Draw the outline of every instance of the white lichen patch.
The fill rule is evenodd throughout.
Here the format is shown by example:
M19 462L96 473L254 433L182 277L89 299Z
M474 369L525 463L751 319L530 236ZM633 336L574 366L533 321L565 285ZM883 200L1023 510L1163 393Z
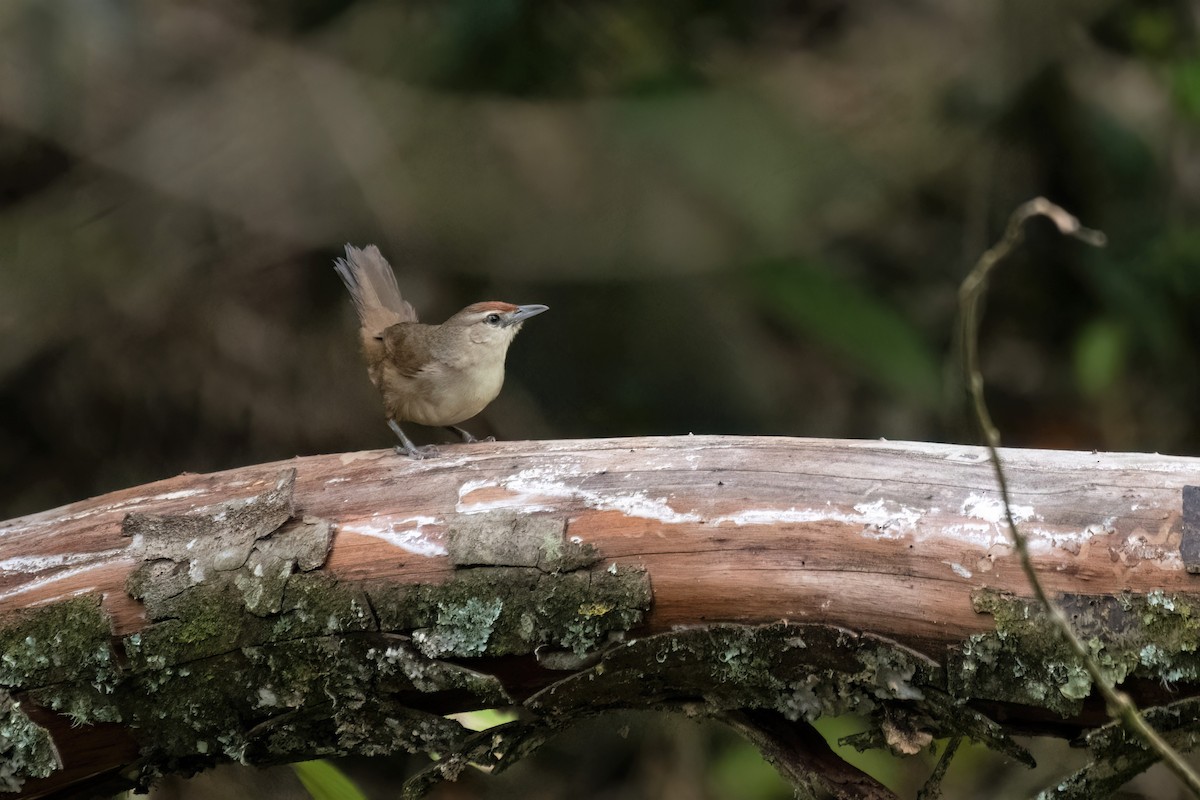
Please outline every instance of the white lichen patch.
M109 562L106 561L63 569L44 577L24 582L14 587L0 593L0 602L30 592L40 591L46 587L78 576L99 568L107 567ZM91 590L89 586L84 588L73 588L59 595L43 599L41 602L50 602L74 596Z
M731 524L736 526L816 523L833 522L861 526L863 534L872 538L891 539L912 533L925 512L882 500L857 504L850 513L830 505L819 508L798 508L794 506L784 509L747 509L733 514L713 517L705 520L711 524Z
M188 562L188 569L187 573L192 583L195 584L203 583L206 579L207 573L205 566L200 560L192 560Z
M854 506L857 517L854 521L864 525L864 534L872 538L893 539L915 531L925 512L910 507L887 502L881 499L870 503L861 503Z
M650 497L646 492L601 491L588 489L569 479L579 477L581 469L576 463L562 466L530 468L503 478L471 480L461 484L456 511L466 514L488 513L500 510L519 509L526 512L553 510L559 501L581 502L589 508L602 511L616 511L629 517L651 519L667 524L703 522L705 518L696 512L681 513L670 506L666 499Z
M1116 516L1110 516L1105 518L1099 523L1095 523L1086 527L1085 531L1093 535L1107 535L1116 533L1116 529L1115 525L1117 520Z
M355 534L379 539L413 554L429 557L447 555L447 550L439 535L442 521L435 517L425 516L414 516L401 519L375 516L370 518L340 524L337 529L341 532Z
M1060 549L1078 555L1089 541L1096 537L1114 533L1116 517L1109 517L1080 529L1074 529L1043 524L1045 519L1030 505L1011 504L1012 517L1032 553L1043 553L1051 549ZM1002 500L997 497L987 497L971 492L961 505L959 511L962 516L981 520L981 523L965 523L947 526L945 530L974 545L986 549L999 546L1011 547L1011 534L1008 528L1008 517Z
M960 514L982 521L946 524L944 518L922 526L923 520L943 514L939 508L921 509L882 500L854 505L852 513L831 506L824 508L752 509L707 521L717 524L729 522L737 525L836 522L862 526L861 535L874 539L893 540L908 537L917 542L933 539L953 540L974 549L991 552L998 548L1005 552L1012 547L1002 502L971 493L960 507ZM1033 553L1044 552L1056 547L1078 555L1086 543L1094 537L1114 533L1115 519L1111 517L1078 530L1029 523L1042 519L1031 506L1013 506L1014 516ZM959 564L955 572L966 579L972 576L971 571ZM1163 558L1170 556L1160 551Z
M972 491L960 506L960 515L982 520L995 525L1006 521L1006 516L1004 504L999 498L981 496ZM1033 506L1011 504L1011 512L1014 519L1018 524L1027 520L1035 518Z
M969 579L973 576L972 572L961 564L949 561L940 562L950 567L953 573L965 579Z
M0 561L0 574L12 573L35 574L46 570L105 561L124 554L127 548L79 553L70 553L35 556L17 556Z
M151 501L167 501L187 498L207 493L208 488L192 488L159 494L148 499Z
M945 511L938 507L914 507L892 499L879 498L858 503L850 508L832 505L795 505L779 508L711 509L691 501L686 506L671 496L655 496L646 490L620 488L621 475L607 475L605 488L595 488L593 479L605 474L586 469L582 462L574 461L525 469L511 474L464 481L459 488L456 510L462 514L480 514L498 511L559 512L581 506L598 511L615 511L627 517L652 520L669 526L676 524L737 527L832 523L858 527L858 534L874 540L951 541L989 554L989 559L1012 552L1007 513L1000 496L973 490ZM1034 554L1057 549L1077 555L1096 537L1116 535L1116 518L1110 516L1082 527L1046 522L1031 504L1012 504L1010 511ZM655 461L649 468L685 468L675 453L672 458ZM959 577L969 577L974 572L956 561ZM642 473L629 473L623 479L633 484Z
M487 513L499 510L554 511L566 500L599 511L616 511L628 517L654 520L665 524L752 525L774 525L791 523L838 522L860 525L879 537L892 537L911 532L922 515L921 511L879 500L857 505L852 514L832 507L810 509L791 507L784 509L749 509L726 515L709 515L697 510L678 510L667 499L651 497L646 491L594 490L580 485L581 468L574 464L526 469L511 476L465 481L460 488L457 512L467 514Z
M1010 540L1006 532L994 524L971 523L945 525L942 529L948 536L969 545L980 549L987 550L997 546L1006 547L1010 545Z

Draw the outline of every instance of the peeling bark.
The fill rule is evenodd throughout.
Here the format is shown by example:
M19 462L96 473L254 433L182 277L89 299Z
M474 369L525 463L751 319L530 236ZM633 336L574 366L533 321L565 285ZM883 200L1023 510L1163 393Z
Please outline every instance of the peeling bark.
M1024 760L1014 731L1078 736L1106 722L1089 680L1040 618L1010 547L985 450L957 445L722 437L470 445L447 448L443 458L417 462L380 452L313 457L207 475L185 475L0 524L0 692L0 787L36 797L112 775L144 785L163 771L188 772L222 760L269 763L336 753L426 752L440 755L435 777L470 759L502 766L575 718L619 707L658 707L718 715L755 734L784 772L817 788L862 781L851 771L812 772L830 756L816 748L790 759L778 742L808 742L806 720L853 710L875 723L855 744L915 753L935 737L968 736ZM1191 699L1200 680L1200 598L1181 555L1184 485L1200 483L1200 460L1160 456L1003 450L1017 513L1047 587L1063 603L1106 671L1145 706ZM522 705L529 718L481 737L442 715L499 705ZM1085 792L1131 769L1090 739L1098 762L1069 789ZM1190 704L1154 711L1171 724L1173 740L1190 745L1195 725Z

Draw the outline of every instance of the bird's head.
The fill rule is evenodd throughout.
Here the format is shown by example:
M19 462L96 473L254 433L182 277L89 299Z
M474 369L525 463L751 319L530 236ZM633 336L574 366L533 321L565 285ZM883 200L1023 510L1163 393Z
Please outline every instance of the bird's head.
M519 306L504 302L488 301L473 304L463 309L446 321L445 325L463 328L470 341L480 344L507 347L520 328L524 320L548 310L548 306L537 304L523 305Z

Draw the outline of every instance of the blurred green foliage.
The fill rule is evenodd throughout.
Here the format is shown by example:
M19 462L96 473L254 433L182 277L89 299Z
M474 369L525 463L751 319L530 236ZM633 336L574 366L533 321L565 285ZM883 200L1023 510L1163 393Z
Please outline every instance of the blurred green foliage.
M829 268L793 261L765 263L756 270L756 287L761 305L775 314L788 327L821 343L831 351L845 357L847 364L858 371L864 381L875 383L894 394L898 401L934 408L942 397L940 360L936 352L911 323L880 298L871 296L858 285L840 278Z
M290 765L313 800L365 800L365 796L345 774L330 762L323 760L314 760Z
M795 796L792 788L770 765L766 764L757 749L745 741L732 745L717 755L709 769L709 779L713 786L713 793L716 797L743 800L788 800Z
M571 96L600 92L669 92L708 83L699 64L715 41L752 42L759 34L789 17L788 5L765 1L693 0L649 4L628 0L588 0L572 3L557 3L546 0L460 0L448 3L428 2L409 4L414 34L395 55L408 78L445 90L524 96ZM839 4L827 3L822 5L834 10Z
M1113 387L1121 377L1125 369L1128 344L1128 338L1125 329L1108 321L1097 321L1082 329L1077 339L1074 364L1076 380L1084 396L1092 397Z

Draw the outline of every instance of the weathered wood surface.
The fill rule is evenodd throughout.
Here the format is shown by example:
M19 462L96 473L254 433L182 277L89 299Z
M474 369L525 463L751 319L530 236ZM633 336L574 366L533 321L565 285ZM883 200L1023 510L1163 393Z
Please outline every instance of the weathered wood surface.
M566 536L594 546L605 563L646 568L653 588L653 605L639 634L714 622L769 623L782 620L831 625L883 636L942 661L946 648L994 627L993 619L972 607L972 593L984 587L1028 597L1029 591L1008 539L991 465L980 447L900 442L691 436L683 437L481 444L445 447L440 458L416 462L386 451L308 457L205 475L186 474L0 524L0 623L14 612L84 594L100 594L119 637L148 624L141 605L126 593L126 578L139 562L121 524L128 513L182 514L262 491L287 467L296 468L295 517L316 516L337 524L333 545L323 570L337 578L425 584L448 578L455 570L446 555L446 530L466 517L508 510L566 519ZM1156 455L1004 450L1015 509L1049 592L1090 595L1196 593L1200 578L1186 572L1180 553L1182 488L1200 482L1200 459ZM95 751L82 771L110 768L129 758L130 742L106 727L67 733L65 721L37 711L38 722L72 737L73 747ZM524 695L562 676L527 664L533 672L513 679ZM1034 727L1045 713L1034 711L1021 724Z
M441 458L412 462L387 450L311 457L205 475L185 474L0 524L0 614L88 592L101 592L121 635L144 624L138 606L123 590L133 562L120 526L127 512L182 513L259 489L287 465L297 468L296 512L333 520L339 528L326 570L341 577L423 582L449 572L442 535L453 517L504 509L566 516L569 534L595 546L605 559L647 567L655 590L649 629L699 622L819 621L882 634L928 651L991 625L971 608L970 590L980 587L1029 594L1004 528L994 477L984 449L972 446L876 441L687 436L683 437L484 444L446 447ZM1200 458L1004 449L1015 507L1047 587L1051 592L1197 591L1200 579L1185 572L1179 553L1182 486L1200 483Z

